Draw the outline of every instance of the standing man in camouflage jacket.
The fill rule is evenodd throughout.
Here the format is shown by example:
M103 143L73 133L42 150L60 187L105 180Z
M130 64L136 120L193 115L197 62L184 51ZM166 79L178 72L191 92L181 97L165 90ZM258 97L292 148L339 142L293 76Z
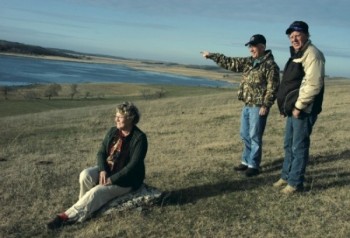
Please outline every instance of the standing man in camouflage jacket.
M276 95L279 84L279 67L275 62L271 50L266 50L266 40L263 35L258 34L251 36L250 41L244 45L248 46L252 57L228 57L222 54L216 53L212 53L205 51L201 52L204 58L211 59L220 66L230 71L244 73L238 91L238 99L244 102L244 106L242 110L241 118L240 135L244 143L244 147L240 165L233 168L237 171L244 171L247 177L255 176L259 174L259 170L262 154L262 139L270 108L276 99Z

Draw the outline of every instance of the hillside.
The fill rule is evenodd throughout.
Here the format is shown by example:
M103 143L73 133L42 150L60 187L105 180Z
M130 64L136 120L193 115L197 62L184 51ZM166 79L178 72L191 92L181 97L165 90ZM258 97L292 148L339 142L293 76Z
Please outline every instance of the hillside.
M50 48L46 48L38 46L24 44L16 42L12 42L3 40L0 40L0 52L5 53L22 54L27 55L48 56L53 56L62 57L73 58L77 59L82 58L82 55L79 55L79 53L71 51Z
M230 90L213 89L213 94L206 91L201 95L188 90L187 95L148 100L140 98L133 100L143 114L139 126L148 135L149 149L146 160L146 183L165 192L167 196L156 206L99 216L84 223L65 227L55 232L46 231L45 223L56 214L71 206L77 199L79 191L78 179L80 170L96 164L96 152L106 131L113 123L114 106L123 99L118 99L98 105L92 105L91 100L83 100L91 106L73 108L69 106L79 100L40 100L32 102L52 109L24 114L0 117L0 160L2 172L0 179L0 199L2 206L0 232L0 237L80 237L84 238L97 237L247 237L255 238L266 237L350 237L349 209L350 205L349 183L350 179L349 155L349 128L350 81L326 81L324 109L314 127L305 192L291 197L283 196L271 186L279 178L283 159L283 138L285 121L278 113L275 104L270 113L264 139L262 172L258 177L249 179L233 171L233 166L239 163L243 143L239 137L239 121L242 105ZM140 88L121 88L110 91L111 85L91 85L97 90L114 92L116 96L128 97L139 93ZM24 106L29 109L34 107L14 100L10 110L22 111ZM54 108L56 101L61 101L66 108Z

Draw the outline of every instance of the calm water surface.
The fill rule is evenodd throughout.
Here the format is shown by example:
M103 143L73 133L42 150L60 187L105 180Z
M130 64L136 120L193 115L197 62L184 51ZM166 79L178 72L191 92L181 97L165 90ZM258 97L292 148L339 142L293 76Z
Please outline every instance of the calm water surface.
M222 81L216 81L203 78L181 76L163 73L158 73L136 70L125 66L104 64L94 64L74 62L68 62L10 56L0 56L0 85L18 85L54 83L104 83L111 82L130 83L153 84L167 84L189 86L222 87L232 87L232 84Z

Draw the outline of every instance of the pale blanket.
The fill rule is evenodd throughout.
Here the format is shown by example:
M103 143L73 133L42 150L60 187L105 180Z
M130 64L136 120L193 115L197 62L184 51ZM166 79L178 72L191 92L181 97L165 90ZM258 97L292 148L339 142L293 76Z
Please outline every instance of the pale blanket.
M103 215L110 214L115 212L127 210L140 207L147 207L153 205L157 202L158 202L162 195L162 192L156 188L144 184L137 190L132 192L114 199L104 206L99 212L99 213Z

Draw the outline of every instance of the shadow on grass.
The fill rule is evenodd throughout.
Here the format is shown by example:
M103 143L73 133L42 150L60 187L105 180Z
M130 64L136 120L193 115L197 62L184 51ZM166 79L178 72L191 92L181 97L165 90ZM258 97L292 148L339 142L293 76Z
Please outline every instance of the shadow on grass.
M332 162L339 160L341 160L350 159L350 150L346 150L336 154L329 155L317 156L311 157L310 162L310 166Z
M350 170L349 166L347 162L350 158L350 150L346 150L336 154L322 156L318 156L314 157L310 160L309 167L310 168L309 173L307 170L307 175L306 182L310 184L309 190L325 190L336 187L342 187L350 185ZM321 169L320 166L324 166ZM326 167L323 165L327 165Z
M239 180L226 181L222 181L218 183L212 184L208 184L193 186L176 190L164 192L162 197L159 202L159 205L163 206L166 205L181 205L190 203L194 203L198 200L205 198L212 197L222 194L234 192L241 191L251 190L257 187L267 185L268 181L272 181L272 176L268 175L251 178L246 178L242 172L242 175L237 177L243 177ZM232 175L233 178L237 176ZM231 173L237 173L236 171Z
M350 172L339 171L339 170L336 171L332 169L329 169L325 170L318 170L315 172L317 175L306 179L306 182L310 185L305 189L309 191L314 190L325 190L336 187L341 187L348 186L350 183Z
M282 158L279 158L269 163L264 163L261 167L262 173L273 173L271 172L281 171L283 162L284 160L283 156Z
M345 150L345 151L338 153L340 154L335 154L319 156L310 156L308 167L311 168L315 167L320 164L324 164L345 159L350 159L350 150ZM261 168L263 173L269 173L277 171L281 171L284 159L283 157L275 160L269 163L265 163Z
M221 194L247 190L251 190L258 187L269 185L269 186L279 178L274 172L279 171L282 169L283 158L280 158L270 163L266 164L262 167L262 174L253 178L247 178L242 175L242 179L229 181L224 181L214 184L208 184L193 186L172 191L166 191L160 200L158 205L181 205L189 203L194 203L200 199L216 196ZM340 187L347 186L350 182L350 172L345 172L334 166L330 166L326 169L317 169L317 165L324 164L336 161L349 159L350 155L350 149L337 154L311 157L308 169L312 172L306 172L308 177L310 177L313 185L307 190L322 190L337 186ZM315 178L320 178L321 183L314 183ZM334 178L331 181L326 178Z

